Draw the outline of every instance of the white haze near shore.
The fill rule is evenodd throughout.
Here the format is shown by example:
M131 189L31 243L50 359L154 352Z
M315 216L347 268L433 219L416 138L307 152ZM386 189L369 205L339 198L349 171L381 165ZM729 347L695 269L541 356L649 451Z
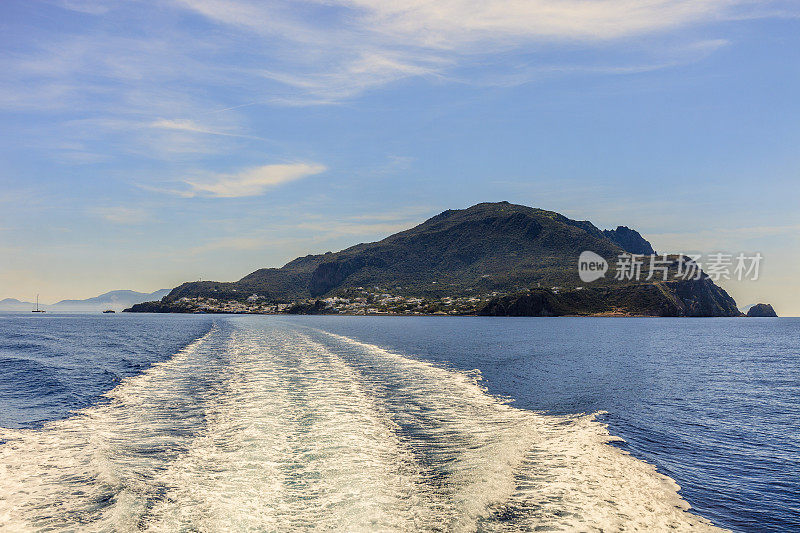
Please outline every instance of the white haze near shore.
M95 312L109 309L119 311L138 303L149 301L159 300L171 290L169 289L162 289L149 293L145 293L129 290L118 290L105 293L98 296L81 300L63 300L51 305L47 305L40 301L39 308L56 312ZM11 298L0 300L0 311L22 312L32 310L36 306L35 302L22 301Z

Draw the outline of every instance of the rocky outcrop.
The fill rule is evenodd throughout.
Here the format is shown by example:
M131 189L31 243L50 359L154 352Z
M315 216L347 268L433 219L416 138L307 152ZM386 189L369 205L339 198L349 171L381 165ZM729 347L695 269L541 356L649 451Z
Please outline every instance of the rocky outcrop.
M616 287L592 287L573 290L536 289L491 300L477 313L484 316L532 316L605 315L683 317L730 317L741 316L734 300L723 290L706 277L702 279L621 285Z
M540 316L544 317L561 316L581 313L574 305L573 298L560 297L550 289L537 289L523 293L496 298L489 301L483 308L478 311L479 316Z
M160 301L155 301L139 303L134 305L129 308L123 310L123 312L161 313L193 313L197 311L193 306L184 305L179 302L171 302L162 300Z
M624 226L619 226L614 230L604 230L602 234L617 244L627 252L634 254L653 255L656 253L649 242L645 239L636 231Z
M754 305L747 311L747 317L776 317L778 316L771 305L763 303L758 304Z

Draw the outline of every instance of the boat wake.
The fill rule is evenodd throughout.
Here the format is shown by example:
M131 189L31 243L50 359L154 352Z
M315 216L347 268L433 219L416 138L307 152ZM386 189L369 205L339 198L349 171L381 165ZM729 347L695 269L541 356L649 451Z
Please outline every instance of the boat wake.
M0 430L0 528L11 530L44 529L190 531L328 529L354 531L397 530L461 531L546 530L715 530L707 521L688 512L673 480L608 443L613 439L593 415L551 416L518 409L485 393L478 375L445 369L345 337L271 319L220 321L210 332L171 358L120 384L106 395L107 401L36 430Z

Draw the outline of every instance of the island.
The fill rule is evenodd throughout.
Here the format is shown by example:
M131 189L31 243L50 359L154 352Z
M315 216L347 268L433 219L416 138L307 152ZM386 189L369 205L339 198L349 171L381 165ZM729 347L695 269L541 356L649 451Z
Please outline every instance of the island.
M758 303L750 307L747 312L747 317L776 317L778 316L771 304L762 303Z
M182 283L158 301L135 304L126 312L445 315L522 316L742 316L733 298L701 272L693 279L677 279L682 256L666 256L665 270L654 276L648 261L644 261L637 279L617 280L611 273L586 284L578 275L578 258L583 251L590 251L611 266L623 254L655 255L652 245L636 231L625 226L603 231L590 222L570 219L556 212L503 202L481 203L465 209L445 211L418 225L375 242L359 244L343 250L298 258L279 268L261 268L234 282L199 281Z

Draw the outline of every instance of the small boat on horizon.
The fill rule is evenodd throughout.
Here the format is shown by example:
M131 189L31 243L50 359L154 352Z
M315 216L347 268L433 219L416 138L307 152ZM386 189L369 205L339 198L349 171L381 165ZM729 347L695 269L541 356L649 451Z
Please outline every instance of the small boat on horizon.
M37 294L36 299L36 308L31 312L38 313L44 313L47 311L39 308L39 294Z
M115 313L115 310L111 309L108 309L103 311L104 314Z

